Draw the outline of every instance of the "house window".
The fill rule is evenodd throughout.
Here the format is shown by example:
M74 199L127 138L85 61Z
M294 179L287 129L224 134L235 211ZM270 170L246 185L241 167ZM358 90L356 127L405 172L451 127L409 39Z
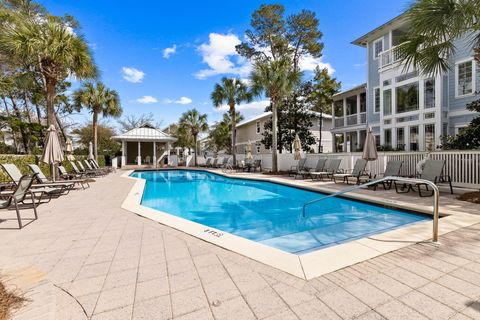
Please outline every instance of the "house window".
M405 150L405 129L403 128L397 128L397 150Z
M407 84L396 88L396 101L397 113L402 113L417 110L419 109L419 102L418 104L419 99L418 82Z
M374 91L374 111L375 113L379 113L380 111L380 88L375 88Z
M426 124L425 127L425 147L426 151L433 151L435 148L435 125L433 124Z
M377 40L373 42L374 55L374 59L377 59L379 55L383 50L384 43L383 38Z
M385 129L384 132L384 146L387 147L391 147L392 145L392 133L391 129Z
M467 95L472 94L474 90L473 76L474 72L474 64L473 60L468 61L456 64L456 96L459 97Z
M261 131L260 121L257 121L256 124L256 132L258 135Z
M351 96L353 97L348 97L346 100L347 105L346 114L348 115L352 115L357 113L357 96Z
M361 93L360 96L360 113L365 113L366 111L366 93Z
M411 126L410 129L410 151L418 151L419 149L418 143L419 139L419 127L417 126Z
M391 89L390 89L383 91L383 114L386 115L391 115L392 113L392 93Z
M434 108L435 106L435 80L433 78L425 80L424 85L424 107L427 108Z
M375 139L376 147L379 147L381 144L381 139L380 135L375 135Z

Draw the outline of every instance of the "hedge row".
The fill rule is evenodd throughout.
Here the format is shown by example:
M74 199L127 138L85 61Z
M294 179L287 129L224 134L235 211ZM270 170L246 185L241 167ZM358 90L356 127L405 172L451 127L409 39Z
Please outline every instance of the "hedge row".
M41 156L35 155L10 155L0 155L0 164L8 163L12 163L16 165L23 174L27 174L31 173L30 169L28 168L28 164L37 164L41 169L46 176L50 178L50 168L48 164L41 162ZM0 169L0 181L4 182L11 181L9 177L3 169ZM62 165L65 167L68 172L72 171L72 167L68 161L63 161ZM103 156L99 155L98 161L100 166L105 166L105 159ZM85 155L75 155L75 160L82 160L88 157Z

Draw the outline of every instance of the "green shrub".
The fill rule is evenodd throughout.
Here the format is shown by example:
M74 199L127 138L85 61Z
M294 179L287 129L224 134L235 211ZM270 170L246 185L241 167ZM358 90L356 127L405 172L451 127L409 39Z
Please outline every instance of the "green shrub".
M41 156L37 155L20 155L0 154L0 163L2 164L11 163L16 165L23 174L30 174L31 172L29 168L28 169L28 164L37 164L48 178L50 178L50 167L48 164L41 162ZM10 179L6 172L2 169L0 169L0 182L6 182L10 181ZM64 160L62 164L68 172L71 172L73 169L68 161ZM99 155L98 161L101 166L105 166L105 159L103 155ZM74 159L82 161L88 157L85 155L76 155Z

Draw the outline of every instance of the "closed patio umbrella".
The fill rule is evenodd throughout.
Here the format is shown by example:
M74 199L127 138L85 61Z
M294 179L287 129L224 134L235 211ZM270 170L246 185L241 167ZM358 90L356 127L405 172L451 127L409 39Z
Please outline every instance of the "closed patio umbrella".
M301 158L301 153L300 155L301 149L301 142L299 137L297 133L296 135L293 143L294 151L294 160L300 160Z
M88 160L92 160L94 159L93 150L93 146L92 142L89 142L89 153L87 158Z
M364 159L368 161L372 161L377 160L378 156L376 145L375 137L373 134L371 127L369 127L367 131L362 157L362 159Z
M72 142L70 138L67 138L66 145L67 160L71 161L75 160L75 158L73 154L73 146Z
M250 139L248 143L246 146L247 156L246 155L247 160L251 160L253 159L252 150L252 145Z
M64 156L55 127L54 125L51 125L48 130L44 151L42 158L42 162L49 164L51 169L52 180L55 180L55 164L63 161Z

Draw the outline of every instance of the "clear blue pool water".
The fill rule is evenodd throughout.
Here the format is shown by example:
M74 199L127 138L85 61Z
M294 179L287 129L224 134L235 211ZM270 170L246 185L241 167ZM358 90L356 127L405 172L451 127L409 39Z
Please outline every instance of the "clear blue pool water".
M268 182L229 178L203 171L174 170L164 171L135 171L132 176L147 180L142 200L142 205L255 241L292 253L300 254L367 236L429 219L427 216L405 212L357 201L339 198L330 198L307 207L305 219L302 215L302 205L307 201L321 197L322 194L306 190Z

